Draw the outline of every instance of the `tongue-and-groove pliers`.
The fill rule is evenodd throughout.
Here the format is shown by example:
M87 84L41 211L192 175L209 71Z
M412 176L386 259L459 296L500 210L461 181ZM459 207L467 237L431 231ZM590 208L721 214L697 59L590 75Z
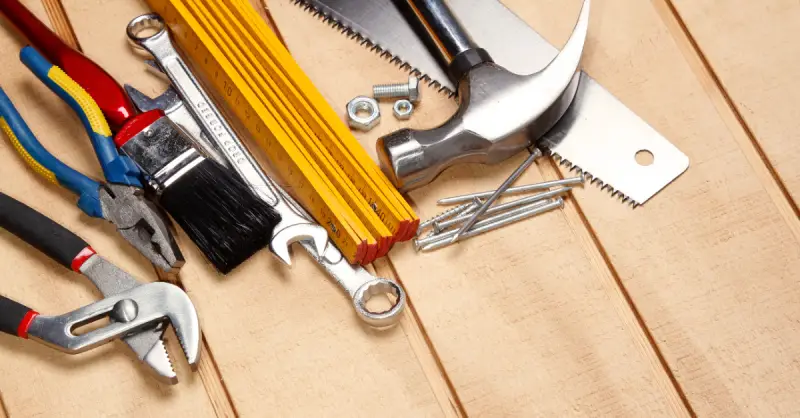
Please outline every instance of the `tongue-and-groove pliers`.
M0 332L36 340L61 351L73 354L82 352L116 339L122 339L134 352L138 358L152 369L160 380L173 384L178 380L163 341L167 323L172 325L190 365L196 367L199 360L201 334L197 312L185 292L178 287L167 283L143 283L99 255L83 240L62 226L33 209L7 195L0 193L0 226L41 251L60 264L87 277L101 292L104 299L60 316L45 316L9 298L0 296ZM109 324L79 335L75 331L76 327L109 317Z
M36 76L71 107L77 113L90 137L96 154L103 170L106 182L100 183L74 170L49 153L36 138L4 91L0 87L0 127L8 137L17 151L35 171L53 183L61 185L77 194L79 198L77 206L90 216L105 219L113 223L124 238L155 265L166 272L176 272L185 261L174 239L166 217L156 206L145 197L140 172L137 166L125 156L119 154L111 137L111 132L105 118L92 97L58 67L53 65L37 51L28 45L20 53L21 60Z

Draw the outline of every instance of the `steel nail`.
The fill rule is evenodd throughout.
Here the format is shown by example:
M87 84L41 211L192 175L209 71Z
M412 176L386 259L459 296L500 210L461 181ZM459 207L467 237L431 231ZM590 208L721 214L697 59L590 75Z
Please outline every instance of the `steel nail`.
M491 217L480 220L472 228L478 228L504 217L512 217L536 207L541 207L541 202L536 202L495 215ZM429 244L442 240L449 240L458 230L451 230L441 233L443 234L436 234L423 238L418 238L413 241L416 249L418 250ZM547 203L551 203L554 201L550 201Z
M501 204L496 205L488 209L483 215L486 216L492 215L521 206L539 202L566 194L573 188L565 187L534 195L525 197ZM445 220L433 222L433 231L438 234L454 225L460 224L469 218L470 213L463 213L456 217Z
M511 187L501 194L503 195L523 193L534 191L547 189L559 186L576 186L585 183L585 177L583 175L576 177L563 179L519 186ZM460 203L471 200L475 198L484 198L489 197L497 190L455 196L441 199L437 202L440 205L447 205Z
M542 155L541 151L537 148L534 148L529 156L500 186L462 226L459 229L452 238L452 243L457 242L462 234L471 228L477 221L479 217L485 213L488 209L501 195L508 188L530 167L536 159Z
M539 202L524 206L521 208L489 218L477 223L474 227L463 234L462 238L468 238L489 232L519 221L556 209L563 207L564 203L562 197L544 205ZM454 242L450 239L444 238L432 242L422 247L420 251L431 251L451 245ZM516 214L511 215L512 211Z
M472 202L462 204L453 208L438 214L435 216L419 224L416 234L418 236L428 227L435 223L461 214L467 211L470 211L479 206L481 201L478 199L472 199Z

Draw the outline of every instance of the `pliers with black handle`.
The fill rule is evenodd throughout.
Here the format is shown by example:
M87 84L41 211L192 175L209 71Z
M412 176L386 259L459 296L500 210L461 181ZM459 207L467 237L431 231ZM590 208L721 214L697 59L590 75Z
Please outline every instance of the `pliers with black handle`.
M166 272L174 272L183 265L184 259L172 235L166 215L145 197L140 170L128 157L119 154L111 137L111 133L105 118L92 97L58 67L53 65L33 48L27 45L20 53L21 60L36 76L71 107L79 116L90 138L106 179L104 183L98 182L74 170L48 152L37 139L4 91L0 87L0 126L14 147L34 171L50 181L65 187L79 196L77 204L87 215L108 220L116 226L118 232L132 245L155 265Z
M83 352L116 339L122 339L134 352L139 359L150 367L163 382L176 383L177 378L162 339L168 323L172 325L190 365L196 367L199 360L201 334L197 312L185 292L176 286L164 282L142 283L99 255L82 239L44 215L5 194L0 193L0 227L10 232L64 266L87 277L103 293L104 299L60 316L45 316L9 298L0 296L0 332L40 342L64 352L73 354ZM80 335L74 333L75 328L104 318L110 319L110 323Z

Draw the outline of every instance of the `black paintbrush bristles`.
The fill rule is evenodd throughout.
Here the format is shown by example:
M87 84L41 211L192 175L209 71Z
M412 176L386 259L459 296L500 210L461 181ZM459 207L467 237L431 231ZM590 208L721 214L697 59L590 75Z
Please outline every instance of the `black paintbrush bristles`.
M248 186L216 162L211 160L205 160L182 176L163 191L160 202L166 211L170 214L217 269L225 275L255 253L269 244L274 228L280 221L280 215L270 206L254 194Z

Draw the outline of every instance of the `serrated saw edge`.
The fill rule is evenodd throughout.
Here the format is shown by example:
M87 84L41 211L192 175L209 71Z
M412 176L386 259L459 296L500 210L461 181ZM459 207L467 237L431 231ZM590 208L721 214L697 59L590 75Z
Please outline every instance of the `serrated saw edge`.
M624 203L628 203L634 208L644 203L683 173L689 166L689 158L592 78L582 71L582 78L575 102L554 128L537 142L537 146L549 151L558 163L574 171L584 173L591 178L590 182ZM491 51L497 63L516 73L527 74L540 70L559 52L510 10L497 0L452 0L450 6L459 13L463 24L471 28L473 37L484 47ZM422 74L414 67L336 17L307 0L292 0L296 4L374 52L412 74ZM635 162L635 153L646 149L654 154L654 163L646 167ZM522 54L507 43L510 32L523 41L518 46L528 52ZM423 74L427 82L452 97L455 92ZM495 24L490 27L480 25L491 19ZM358 19L352 19L353 25L359 25ZM504 28L505 32L498 34L498 27ZM486 7L477 10L478 5Z
M451 98L455 97L455 92L442 84L401 58L368 37L362 34L326 11L304 0L292 0L293 3L349 38L357 42L362 46L398 67L399 69L417 77L424 83Z

